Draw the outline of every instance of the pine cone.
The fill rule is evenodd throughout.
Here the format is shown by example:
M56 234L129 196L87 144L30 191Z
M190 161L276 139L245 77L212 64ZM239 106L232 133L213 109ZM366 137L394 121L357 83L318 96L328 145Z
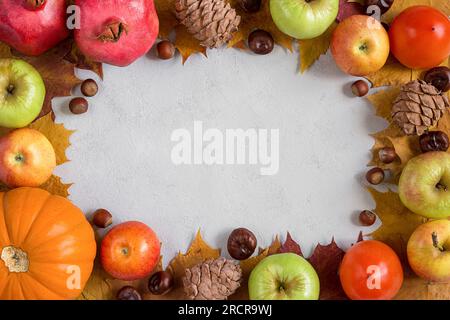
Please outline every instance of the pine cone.
M179 21L186 26L189 33L193 34L195 38L199 40L202 46L210 48L217 48L228 42L232 37L232 33L237 31L241 18L226 0L175 0L175 13Z
M183 279L184 291L189 300L226 300L228 296L232 295L240 286L242 275L242 271L239 265L236 264L232 261L222 257L214 260L208 260L193 267L185 270L185 276Z
M436 126L443 114L446 108L450 107L448 97L433 86L421 80L416 80L408 83L403 86L400 94L395 101L392 110L392 116L393 120L403 131L407 135L421 135L431 127Z

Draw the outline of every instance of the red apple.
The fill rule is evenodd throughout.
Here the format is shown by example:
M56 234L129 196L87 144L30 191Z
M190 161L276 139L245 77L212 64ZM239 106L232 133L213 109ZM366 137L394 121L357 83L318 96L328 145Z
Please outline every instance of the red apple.
M15 130L0 138L0 181L11 187L38 187L47 181L50 177L56 165L56 157L53 147L49 141L43 134L36 130L27 128Z
M416 274L421 277L431 281L446 282L450 281L450 220L441 219L429 222L419 226L413 233L410 238L407 245L407 250L408 260L411 267Z
M382 68L385 64L389 55L390 47L388 34L380 22L372 17L364 15L355 15L346 19L338 25L333 34L331 44L331 50L336 63L342 71L351 75L358 76L364 76L375 72Z
M129 281L141 279L149 275L153 270L159 261L160 257L160 242L154 231L146 225L140 222L134 221L130 221L115 226L106 234L101 243L100 256L101 263L106 272L117 279Z

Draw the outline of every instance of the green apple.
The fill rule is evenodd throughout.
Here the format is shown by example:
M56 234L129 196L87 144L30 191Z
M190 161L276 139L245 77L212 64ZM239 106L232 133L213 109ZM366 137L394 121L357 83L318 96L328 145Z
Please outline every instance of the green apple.
M442 282L446 282L450 281L450 220L435 220L421 225L414 231L409 240L407 246L407 254L409 263L414 272L421 277L431 281Z
M339 8L339 0L270 0L270 11L274 22L279 29L284 33L296 39L311 39L319 36L327 30L336 19Z
M0 59L0 126L10 128L19 128L24 127L31 123L40 113L45 99L45 85L38 71L32 66L25 61L14 59Z
M248 284L249 292L249 296L251 300L317 300L319 296L320 287L318 275L309 262L300 256L292 253L284 253L269 256L263 259L253 270L250 275Z
M437 152L428 152L420 155L408 161L401 175L399 183L399 195L402 202L406 207L416 214L433 219L440 219L450 217L450 153L435 151Z

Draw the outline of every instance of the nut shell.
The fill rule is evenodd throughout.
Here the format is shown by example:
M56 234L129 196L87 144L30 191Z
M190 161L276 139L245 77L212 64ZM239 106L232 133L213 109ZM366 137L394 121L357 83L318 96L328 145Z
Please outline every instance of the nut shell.
M423 153L427 152L436 151L447 151L449 147L449 139L446 133L441 131L432 131L424 134L420 136L419 140L420 148Z
M157 272L151 276L148 282L148 288L151 293L155 295L162 295L166 294L172 290L174 285L174 279L173 274L167 271L160 271L158 272Z
M443 66L439 67L437 67L433 68L426 72L425 76L424 77L424 81L432 85L442 92L446 92L450 90L450 68Z
M257 244L257 240L255 235L249 230L245 228L240 228L233 230L228 239L227 246L228 251L231 257L237 260L244 260L250 257L254 252L256 248Z

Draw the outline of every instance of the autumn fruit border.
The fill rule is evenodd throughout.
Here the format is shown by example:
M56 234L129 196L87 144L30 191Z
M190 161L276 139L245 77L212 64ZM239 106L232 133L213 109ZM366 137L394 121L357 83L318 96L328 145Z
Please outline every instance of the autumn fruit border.
M63 125L55 123L51 103L52 98L71 95L72 89L82 82L75 75L75 68L87 69L96 73L103 79L102 64L91 61L81 54L70 38L39 57L27 57L13 51L4 44L0 43L0 58L20 58L30 63L41 73L48 91L40 118L28 127L41 131L55 147L58 165L68 161L65 152L70 144L69 139L73 131L66 130ZM375 108L376 115L385 119L388 123L387 128L371 135L375 141L372 151L373 156L369 166L376 166L392 172L392 183L395 184L405 164L413 157L421 153L418 144L418 136L406 136L392 122L390 109L403 84L420 78L423 72L409 69L401 65L394 58L390 58L385 66L379 71L366 77L374 88L385 87L367 98ZM214 259L220 257L220 250L210 247L202 238L199 230L187 253L177 255L169 264L167 269L172 272L176 280L175 289L165 296L155 296L149 293L147 286L148 278L132 282L126 282L110 278L97 262L90 280L79 299L113 299L117 291L125 285L132 285L140 289L146 299L171 299L184 298L180 279L184 276L184 270L208 259ZM397 193L392 191L382 192L370 188L368 189L376 203L375 211L383 225L369 236L389 244L399 255L403 263L407 266L405 249L407 240L415 228L427 220L414 214L403 206ZM320 299L347 299L340 285L337 271L345 252L336 245L333 239L329 245L318 245L308 259L316 270L321 281L321 290ZM245 12L235 3L239 0L229 0L242 18L239 30L228 44L229 47L245 49L245 41L254 29L262 29L271 33L276 43L291 52L295 51L294 39L281 33L273 22L269 10L269 0L263 0L261 11L250 14ZM184 64L192 54L199 53L206 56L206 49L197 42L177 20L172 11L173 0L154 0L160 20L160 38L165 39L174 36L174 44L180 53ZM417 277L407 270L403 286L396 299L450 299L450 284L432 284ZM329 49L332 32L338 23L334 23L321 37L309 40L295 41L299 48L300 63L299 68L302 73L308 70ZM258 255L240 262L245 281L254 266L266 256L282 252L292 252L303 256L301 249L288 232L284 244L277 237L268 248L260 249ZM412 5L421 4L433 6L450 15L450 3L438 0L396 0L391 8L383 17L383 22L390 23L403 9ZM52 193L66 197L71 184L64 184L59 177L53 176L42 188ZM379 150L386 147L394 148L398 158L394 162L387 164L380 161L378 154ZM450 116L447 110L435 129L450 134ZM230 299L248 299L247 285L244 283ZM357 0L341 0L341 8L351 12L350 6ZM162 270L162 258L155 272ZM0 136L10 130L0 128ZM6 191L7 187L0 184L0 191ZM362 232L356 241L364 239ZM442 65L450 66L450 60Z

